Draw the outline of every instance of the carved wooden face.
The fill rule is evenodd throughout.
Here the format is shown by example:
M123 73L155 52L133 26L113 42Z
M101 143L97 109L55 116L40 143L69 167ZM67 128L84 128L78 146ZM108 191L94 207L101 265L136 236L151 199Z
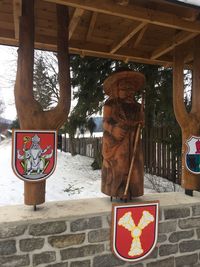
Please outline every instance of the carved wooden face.
M135 92L134 93L135 89L135 82L134 84L133 79L123 79L118 82L118 97L123 99L132 97L133 96Z

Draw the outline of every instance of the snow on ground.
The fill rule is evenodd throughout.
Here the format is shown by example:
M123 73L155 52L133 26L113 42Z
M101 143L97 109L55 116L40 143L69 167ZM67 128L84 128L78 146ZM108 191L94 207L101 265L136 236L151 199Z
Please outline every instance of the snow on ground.
M92 170L91 164L94 159L78 155L72 157L71 154L58 151L57 167L54 173L46 182L46 201L56 201L73 199L86 198L105 197L105 195L101 193L101 170ZM0 143L0 205L8 205L23 204L23 190L24 182L17 177L15 175L12 170L11 163L11 140L8 139ZM173 184L166 180L159 177L146 174L145 177L145 193L163 192L170 191L181 191L180 187L174 188Z

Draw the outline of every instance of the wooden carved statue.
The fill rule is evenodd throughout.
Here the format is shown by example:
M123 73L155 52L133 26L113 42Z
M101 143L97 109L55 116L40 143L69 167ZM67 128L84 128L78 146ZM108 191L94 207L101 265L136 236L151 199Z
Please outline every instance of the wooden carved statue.
M116 72L107 78L104 82L104 91L109 97L105 103L104 107L103 122L104 133L103 136L103 147L102 152L103 156L102 177L102 192L109 196L129 199L143 195L143 182L144 178L143 163L143 159L140 130L144 123L144 117L143 106L136 101L134 97L135 92L139 90L143 87L145 80L144 74L128 70Z

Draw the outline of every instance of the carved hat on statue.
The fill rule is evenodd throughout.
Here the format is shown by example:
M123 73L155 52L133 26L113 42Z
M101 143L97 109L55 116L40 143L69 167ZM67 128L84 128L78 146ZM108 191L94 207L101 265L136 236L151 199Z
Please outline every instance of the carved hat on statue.
M121 68L111 74L111 75L104 81L103 86L105 93L110 96L116 93L113 91L117 91L118 89L118 85L120 81L130 80L131 80L132 87L126 89L135 92L140 90L144 85L145 81L145 77L142 73L135 71L133 71L127 68Z

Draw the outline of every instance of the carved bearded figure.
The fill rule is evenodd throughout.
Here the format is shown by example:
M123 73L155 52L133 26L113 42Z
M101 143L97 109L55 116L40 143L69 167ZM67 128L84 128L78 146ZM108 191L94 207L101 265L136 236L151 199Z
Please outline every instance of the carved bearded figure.
M53 154L53 150L51 148L51 152L49 154L45 154L50 148L50 146L48 146L43 150L40 146L40 139L37 134L32 137L32 143L30 149L25 149L26 143L24 143L23 151L24 153L25 154L21 155L19 149L17 152L17 158L24 161L25 170L24 170L27 175L31 177L31 173L36 173L38 174L43 173L43 172L45 168L45 159L47 159L51 158Z
M103 146L102 153L103 157L102 176L102 192L109 196L123 198L127 183L128 175L130 180L128 184L128 189L127 193L128 199L143 195L143 182L144 178L142 146L141 147L140 133L136 139L138 127L144 124L144 116L143 107L135 100L134 93L143 87L145 80L144 75L138 72L127 70L124 71L116 72L107 78L104 82L104 91L110 97L105 101L103 116L103 126L104 130L103 139Z

